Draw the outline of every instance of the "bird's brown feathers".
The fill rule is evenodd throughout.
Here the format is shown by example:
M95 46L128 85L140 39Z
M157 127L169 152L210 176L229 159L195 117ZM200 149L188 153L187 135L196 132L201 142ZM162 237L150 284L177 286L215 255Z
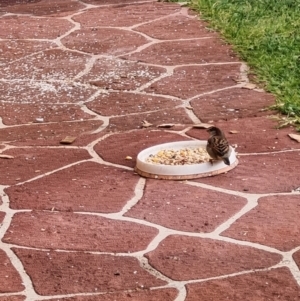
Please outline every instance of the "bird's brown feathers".
M210 134L211 135L208 140L206 149L211 158L215 160L223 160L224 164L230 165L229 157L230 155L230 147L228 142L224 134L219 128L215 127L212 127L207 130Z

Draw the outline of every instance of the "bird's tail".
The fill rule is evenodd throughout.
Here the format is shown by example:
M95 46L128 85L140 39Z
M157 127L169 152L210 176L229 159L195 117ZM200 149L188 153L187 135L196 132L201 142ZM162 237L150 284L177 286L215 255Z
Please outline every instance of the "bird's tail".
M230 164L229 158L223 158L223 162L227 165L231 165Z

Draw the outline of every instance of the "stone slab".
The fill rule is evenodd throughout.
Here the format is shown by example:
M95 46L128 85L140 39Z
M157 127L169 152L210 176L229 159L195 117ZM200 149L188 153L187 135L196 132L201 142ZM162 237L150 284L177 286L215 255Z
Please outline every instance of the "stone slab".
M54 16L61 17L66 16L75 12L80 9L85 7L77 1L61 0L1 0L0 11L9 13L22 14L30 14L38 16Z
M168 110L169 109L176 106L181 104L181 101L153 95L140 94L136 93L120 92L110 92L106 94L101 94L92 101L86 104L89 109L103 116L112 116L146 112L149 111L156 111L164 109Z
M170 95L185 99L208 92L223 88L234 86L239 75L240 71L240 64L226 64L222 65L187 66L175 68L173 75L162 79L156 82L149 87L145 89L145 91L157 94Z
M20 276L11 262L10 259L3 250L0 250L0 280L1 278L0 285L0 293L14 293L19 292L24 290L24 285L22 284L22 280Z
M209 94L193 99L191 102L195 115L203 122L224 120L228 120L237 118L254 117L268 115L274 113L274 111L264 110L270 106L275 104L275 99L273 95L267 93L263 93L252 90L240 88L233 88Z
M71 33L65 37L61 40L64 46L70 49L76 50L97 55L115 55L113 56L124 54L135 50L139 47L148 42L145 37L137 33L122 29L110 28L84 28Z
M42 108L44 106L52 106L54 110L56 104L62 103L67 104L77 103L81 104L89 99L96 91L94 87L81 84L76 82L60 81L54 82L45 80L37 81L33 81L24 79L26 80L18 80L10 82L0 82L0 88L3 92L0 96L0 100L2 103L13 104L29 104L31 105L36 104Z
M201 301L222 300L241 301L239 300L248 301L255 301L276 300L281 301L292 300L297 301L300 297L299 287L288 269L284 267L282 268L273 269L269 271L261 271L238 276L204 282L204 283L187 284L187 296L186 301L198 301L201 295Z
M139 130L126 133L114 134L101 141L95 145L94 149L103 160L113 163L127 166L134 167L136 162L136 157L140 151L144 149L158 144L178 141L182 141L189 140L188 138L172 133L165 132L161 130ZM126 160L127 155L133 158L133 160Z
M174 301L177 295L177 290L173 288L165 288L167 289L144 290L130 292L110 293L102 295L99 294L94 296L77 296L68 298L50 299L43 299L46 301L113 301L117 300L128 301Z
M56 295L80 293L111 292L109 293L127 290L147 289L154 287L165 285L165 282L156 278L141 268L137 259L129 256L115 256L103 254L102 255L85 253L72 253L49 251L43 251L13 248L13 250L22 262L26 271L32 280L34 288L38 294L43 296L48 295Z
M136 129L142 129L142 125L144 120L150 122L155 127L162 124L172 124L177 123L188 124L192 124L192 120L188 116L186 112L183 108L179 108L175 109L169 108L170 109L165 109L154 112L142 113L110 118L109 125L106 130L113 131L126 131Z
M9 63L13 61L18 60L33 53L57 47L55 43L43 41L13 40L14 39L10 40L0 41L0 49L1 53L0 60L0 65L8 64Z
M16 148L14 149L10 149L4 152L4 154L13 156L14 158L10 160L0 160L0 168L2 172L0 174L0 185L12 185L24 181L42 174L62 167L69 164L79 161L89 159L90 157L87 151L79 149L54 149L32 148Z
M22 80L29 80L36 81L41 80L45 81L49 80L50 81L71 79L76 76L79 72L83 71L88 60L89 56L81 53L56 49L52 49L37 53L29 57L24 58L0 69L0 77L7 80L19 80L18 84L20 84Z
M221 42L219 38L208 38L206 39L198 39L179 41L166 41L154 44L141 51L125 56L126 58L137 60L148 63L169 66L175 65L194 64L222 63L238 61L229 46Z
M20 103L5 103L1 102L0 105L0 115L2 119L3 124L8 125L15 125L26 124L43 120L43 122L59 122L92 119L95 117L87 113L82 110L80 105L66 104L48 104L42 103L38 104L34 103L28 104Z
M99 129L102 126L103 122L98 120L88 120L90 121L68 122L53 123L41 124L36 124L19 126L0 129L0 140L4 141L9 142L13 145L18 146L61 146L60 141L67 136L71 136L77 138L81 136L89 134L94 131ZM74 144L76 146L76 139Z
M122 59L104 58L96 60L91 69L88 73L82 76L79 80L88 83L92 85L103 89L108 90L112 89L121 91L134 90L149 82L158 77L166 71L164 68L153 66L149 66L141 64L137 62L129 61Z
M210 239L192 237L176 235L172 235L164 239L155 250L150 252L145 255L149 260L150 265L171 279L181 281L197 279L202 279L220 276L249 270L266 268L275 265L281 260L281 255L268 252L246 246Z
M73 17L75 21L80 23L83 28L86 27L128 27L140 24L172 14L179 11L180 7L177 5L162 5L161 3L157 3L153 1L152 3L146 3L126 5L119 5L107 7L103 7L91 9L89 11ZM122 0L123 1L115 1L116 4L122 3L124 4L127 2ZM96 3L98 4L105 4L106 0Z
M4 242L26 247L69 250L108 252L121 253L130 253L144 250L152 240L158 233L157 229L130 222L113 220L98 216L65 212L48 212L34 211L30 212L16 213L9 228L3 238Z
M11 296L0 296L0 301L24 301L26 298L26 296L20 295L13 295Z
M193 232L212 232L218 226L225 221L231 216L236 213L247 203L246 199L196 187L176 182L152 180L148 179L144 190L144 194L141 200L124 215L141 219L173 229L182 231Z
M244 215L231 225L232 226L220 235L231 237L240 240L253 242L272 247L284 251L288 251L300 245L300 239L299 235L300 231L300 222L298 218L298 214L300 205L300 195L293 195L283 196L271 196L260 198L258 202L258 206L253 209Z
M170 16L167 18L155 20L155 21L141 25L135 28L135 30L143 33L153 38L161 40L169 40L188 39L205 38L210 37L214 37L218 36L217 34L212 32L207 29L208 24L202 21L200 22L195 18L190 16L182 15L178 15L174 16Z
M292 127L278 129L278 121L273 120L267 116L261 116L263 117L249 118L243 118L233 119L226 121L221 121L213 123L212 124L222 129L230 144L235 146L238 153L252 153L273 152L285 150L298 149L300 148L300 144L288 137L288 133L295 133L295 129ZM186 134L190 136L199 139L204 140L208 139L209 136L206 130L198 129L191 129ZM230 131L238 131L234 134L230 134Z
M11 15L0 18L0 38L5 39L55 39L61 36L67 32L75 26L69 21L63 19L45 18L33 18L29 16L20 16Z
M299 169L300 167L300 151L293 151L295 152L278 153L263 155L254 155L240 156L239 160L239 164L237 167L226 174L221 174L217 176L208 178L203 178L195 181L231 190L243 191L251 193L270 193L291 192L299 187L300 179Z
M16 186L11 186L5 190L10 199L10 207L18 210L21 209L50 210L53 208L58 211L70 211L93 212L111 213L120 211L125 205L134 195L134 190L139 178L138 176L133 174L133 172L114 167L107 166L92 162L86 162L72 166L31 182Z

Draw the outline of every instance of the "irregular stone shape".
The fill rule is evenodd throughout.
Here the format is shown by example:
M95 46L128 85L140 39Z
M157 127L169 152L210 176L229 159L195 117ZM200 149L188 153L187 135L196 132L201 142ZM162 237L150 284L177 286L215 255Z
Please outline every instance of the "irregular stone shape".
M74 27L74 26L70 21L62 19L46 18L33 18L29 16L20 16L11 15L0 18L0 38L5 39L55 39L61 36Z
M0 225L2 223L6 214L5 212L1 212L0 210ZM1 197L0 196L0 206L2 203Z
M107 55L118 55L127 53L136 50L140 46L147 43L148 41L145 37L137 33L121 29L107 28L98 28L84 28L73 32L68 35L61 40L66 47L70 49L82 51L87 53Z
M246 199L201 188L175 182L151 180L147 180L147 182L142 199L132 208L125 215L149 221L172 229L190 232L210 232L242 208L247 203Z
M15 40L6 40L4 41L0 41L0 49L1 53L0 60L0 65L5 64L6 64L15 60L17 60L23 57L31 54L37 52L56 47L58 46L54 43L42 41L37 41Z
M26 297L27 296L19 295L21 296L13 295L11 296L0 296L0 301L24 301Z
M42 146L49 145L60 146L60 141L67 136L77 137L82 135L87 134L98 129L104 122L97 120L91 120L89 121L70 122L66 122L43 124L37 124L27 125L12 127L8 127L0 130L0 140L10 142L14 145L19 146Z
M80 81L84 81L95 86L99 87L103 89L126 90L134 90L149 82L154 79L158 77L165 72L164 68L143 65L138 63L124 60L117 59L101 58L96 61L90 71L79 79Z
M171 123L171 124L176 123L188 124L192 124L192 120L188 116L185 110L182 108L173 109L169 108L170 109L161 110L156 112L146 113L141 113L137 115L134 114L120 117L116 117L110 118L109 123L108 130L113 131L125 131L133 129L141 129L143 121L145 120L149 122L155 126L162 124Z
M236 118L254 117L266 115L270 115L273 111L262 110L274 104L275 100L274 96L268 93L263 93L253 90L238 88L234 88L209 94L193 99L191 102L195 115L203 122L225 120Z
M238 153L252 153L271 152L284 150L299 149L300 145L298 142L294 141L288 137L288 134L296 130L293 128L286 128L278 129L278 122L273 120L267 116L261 116L263 117L234 119L226 121L220 121L213 124L223 130L230 144L235 146ZM190 136L202 140L206 140L209 136L206 130L192 129L186 133ZM234 134L230 134L230 131L238 131Z
M102 165L94 162L81 163L28 183L16 186L11 186L4 191L9 195L11 208L18 209L26 209L49 210L54 209L60 211L105 212L106 213L119 212L134 195L134 190L139 178L130 171Z
M222 88L234 86L239 75L240 64L226 64L224 65L220 65L188 66L175 68L173 75L162 79L154 83L144 91L160 94L176 96L182 98L189 98L205 92L208 92Z
M190 140L185 137L173 133L169 133L159 130L141 130L137 131L133 131L128 133L124 133L112 135L101 141L93 149L106 161L117 164L133 167L135 166L137 154L144 149L158 144L172 142L177 141L181 141ZM134 160L126 160L126 156L131 156Z
M38 122L41 117L44 122L59 122L81 120L94 118L94 116L84 112L79 105L67 104L46 104L42 103L38 104L32 103L28 104L6 103L2 102L0 105L0 115L2 119L3 124L8 125L13 125L24 124L34 122Z
M300 296L299 287L287 267L271 269L270 271L262 271L231 277L199 283L187 284L187 296L186 301L198 301L201 295L201 301L222 300L229 300L236 301L240 300L247 301L254 301L276 300L280 301L293 300L299 300Z
M96 98L92 101L87 103L86 106L91 110L103 116L119 115L123 115L133 113L139 113L147 111L155 111L164 109L168 109L181 104L181 101L175 99L171 99L152 95L139 94L135 93L113 92L105 94L101 94Z
M141 51L126 56L127 58L149 63L153 64L168 65L191 64L200 64L211 63L230 62L237 61L237 59L232 52L231 48L227 45L221 42L219 38L210 38L206 39L198 39L179 41L168 41L154 44Z
M85 68L89 56L76 52L66 51L58 49L50 49L52 50L47 50L22 59L0 69L0 76L4 79L9 79L13 80L17 79L21 80L28 79L32 81L43 80L45 81L50 80L61 80L65 81L74 77ZM45 89L50 88L46 85ZM39 86L39 82L35 85ZM18 84L22 83L20 80Z
M148 35L149 36L156 39L165 40L191 39L200 38L215 37L219 35L207 29L208 24L195 18L183 15L177 15L175 16L170 16L166 18L154 21L153 22L144 24L138 27L134 28L135 31L138 31Z
M79 15L75 15L73 18L75 21L80 23L82 27L97 27L101 26L106 27L122 27L131 26L153 20L176 12L180 10L180 6L176 5L169 5L165 6L154 2L152 3L132 4L127 6L122 4L117 6L97 8L91 9ZM100 3L105 4L105 0ZM127 3L124 1L118 1L123 3Z
M149 260L150 265L168 277L174 280L184 281L188 280L209 278L255 269L267 268L278 263L281 259L281 255L264 251L246 246L204 238L200 238L176 235L172 235L164 239L156 249L146 254L146 256Z
M299 168L300 170L300 152L295 151L293 152L277 153L266 155L253 155L241 156L239 159L239 165L228 173L224 174L220 174L216 177L204 178L192 181L195 181L227 189L241 191L246 191L252 193L271 193L290 192L299 187L300 179Z
M52 106L55 108L55 104L60 103L81 103L89 99L96 91L96 89L92 87L87 87L79 83L61 82L39 81L35 81L22 81L4 82L0 82L0 88L2 92L0 96L0 100L1 102L25 104L37 104L41 107L45 105Z
M300 245L300 239L299 235L300 231L300 222L298 218L300 195L292 195L286 196L283 195L279 196L271 196L260 198L258 202L258 206L253 209L244 215L231 225L232 226L220 235L231 237L240 240L249 241L258 243L276 248L282 251L288 251Z
M0 280L1 278L0 285L0 293L11 293L23 291L25 287L22 283L22 280L20 276L12 264L9 258L4 251L0 249ZM2 301L1 298L0 296L0 300Z
M129 253L145 250L151 241L158 233L157 229L131 222L114 220L88 214L80 214L64 212L46 212L34 211L30 212L16 213L8 230L2 240L7 243L36 248L90 251Z
M177 295L177 290L173 288L168 288L166 289L145 290L141 290L136 292L112 293L107 294L92 296L77 296L68 298L50 299L42 299L48 301L113 301L117 300L128 301L174 301Z
M77 10L84 8L84 6L77 1L63 0L1 0L0 6L0 10L8 13L25 14L31 14L39 16L45 16L45 15L62 17L73 13Z
M26 148L13 148L2 153L4 154L14 156L14 158L9 160L0 160L0 185L11 185L19 182L24 181L50 171L75 162L90 158L90 157L87 151L79 149L66 149L68 148L60 149Z
M141 268L137 259L133 257L125 256L115 256L103 254L99 255L79 252L75 253L48 251L40 251L34 250L13 248L13 250L23 263L25 269L32 281L36 292L41 295L55 295L79 293L110 292L130 290L145 289L152 287L161 286L167 283L156 278Z

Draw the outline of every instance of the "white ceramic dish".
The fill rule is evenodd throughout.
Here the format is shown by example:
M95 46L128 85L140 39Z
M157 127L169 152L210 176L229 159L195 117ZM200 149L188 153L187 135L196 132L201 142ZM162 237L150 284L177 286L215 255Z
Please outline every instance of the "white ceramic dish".
M229 158L231 163L229 166L223 163L223 161L218 161L211 164L210 162L197 164L185 165L175 165L177 166L170 165L154 164L145 161L151 154L155 154L161 150L171 149L176 150L186 148L206 147L207 141L200 140L198 141L182 141L162 144L151 147L146 149L142 151L138 154L137 159L135 170L136 172L145 177L160 179L167 179L180 180L196 178L205 177L211 176L226 172L232 169L237 166L238 162L234 149L231 146L231 154Z

